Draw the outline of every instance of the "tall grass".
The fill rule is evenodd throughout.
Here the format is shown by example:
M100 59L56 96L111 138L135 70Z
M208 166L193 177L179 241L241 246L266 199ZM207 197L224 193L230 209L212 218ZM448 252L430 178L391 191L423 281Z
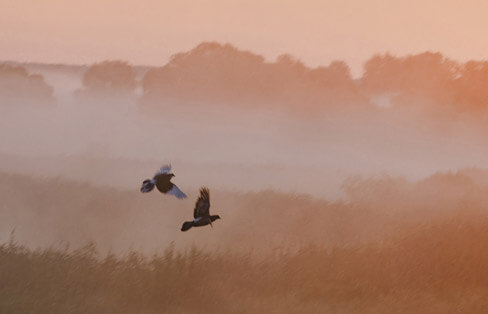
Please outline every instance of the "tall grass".
M194 247L181 251L169 246L163 253L148 256L133 251L121 256L99 254L93 242L76 250L50 248L39 250L31 250L11 241L0 246L0 313L266 313L321 313L329 311L336 313L446 313L451 312L484 313L488 305L488 218L474 215L457 215L443 221L419 227L406 227L393 236L388 245L361 244L355 247L342 247L328 248L312 245L303 247L297 251L275 251L264 258L256 259L248 253L202 251Z
M6 174L0 175L0 231L4 234L0 248L0 313L328 313L486 313L488 309L488 176L484 171L468 170L461 173L438 174L418 182L387 178L349 181L345 187L348 199L342 202L329 202L304 196L267 191L246 194L217 191L212 195L212 208L224 218L212 228L203 228L187 234L179 231L180 222L191 216L193 201L180 201L154 194L141 196L138 191L130 192L67 181ZM135 244L149 242L149 248L130 250ZM112 243L117 243L125 250L109 250ZM7 241L12 226L17 226L14 237ZM51 247L45 246L49 239L56 239ZM76 249L64 244L69 241Z

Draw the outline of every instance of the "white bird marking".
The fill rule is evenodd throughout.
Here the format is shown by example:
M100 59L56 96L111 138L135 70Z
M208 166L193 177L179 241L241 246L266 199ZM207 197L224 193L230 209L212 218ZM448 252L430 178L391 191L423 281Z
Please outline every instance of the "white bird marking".
M167 165L164 165L160 168L159 172L163 174L167 174L171 172L171 164Z
M187 195L183 192L175 185L173 185L173 187L166 193L172 195L173 195L180 199L185 198L187 198Z

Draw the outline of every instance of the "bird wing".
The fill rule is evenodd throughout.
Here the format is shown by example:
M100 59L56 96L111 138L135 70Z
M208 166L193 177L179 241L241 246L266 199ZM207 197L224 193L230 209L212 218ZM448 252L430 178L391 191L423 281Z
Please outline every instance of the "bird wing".
M172 195L173 195L180 199L187 198L187 195L183 192L175 185L173 183L173 187L166 193Z
M209 193L209 189L205 187L204 187L200 189L200 195L196 202L194 210L194 217L196 220L196 218L204 216L209 215L210 202Z
M156 175L159 174L169 174L171 171L171 164L167 165L163 165L160 169L156 174Z

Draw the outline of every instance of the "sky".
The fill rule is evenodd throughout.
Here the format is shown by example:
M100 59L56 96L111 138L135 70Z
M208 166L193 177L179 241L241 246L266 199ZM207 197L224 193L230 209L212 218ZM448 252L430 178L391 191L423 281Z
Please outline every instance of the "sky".
M309 66L327 65L334 60L345 60L351 67L354 75L360 75L363 63L374 54L389 52L395 55L403 55L427 51L438 51L455 60L486 59L488 54L488 36L484 35L488 27L488 2L471 0L458 1L438 0L425 1L337 0L330 1L304 0L297 1L283 0L193 0L166 1L162 0L0 0L0 60L80 64L88 64L108 59L120 59L143 65L164 65L172 54L191 49L202 41L228 42L240 48L264 55L267 60L274 61L277 56L284 53L292 54Z

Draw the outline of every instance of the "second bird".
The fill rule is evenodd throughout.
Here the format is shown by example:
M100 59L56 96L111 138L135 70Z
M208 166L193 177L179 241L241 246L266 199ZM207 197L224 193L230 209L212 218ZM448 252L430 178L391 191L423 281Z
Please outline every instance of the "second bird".
M182 226L181 231L186 231L193 227L197 227L204 226L210 224L212 227L212 222L218 219L220 219L220 215L210 215L209 211L210 205L210 201L209 192L208 188L204 187L200 189L200 195L195 205L194 212L194 221L188 221L184 222Z
M141 189L140 189L142 193L146 193L152 191L156 187L161 193L173 195L180 199L187 198L186 194L181 191L176 185L171 182L172 177L176 176L171 172L171 165L166 165L161 167L159 171L154 175L153 179L147 179L143 181Z

